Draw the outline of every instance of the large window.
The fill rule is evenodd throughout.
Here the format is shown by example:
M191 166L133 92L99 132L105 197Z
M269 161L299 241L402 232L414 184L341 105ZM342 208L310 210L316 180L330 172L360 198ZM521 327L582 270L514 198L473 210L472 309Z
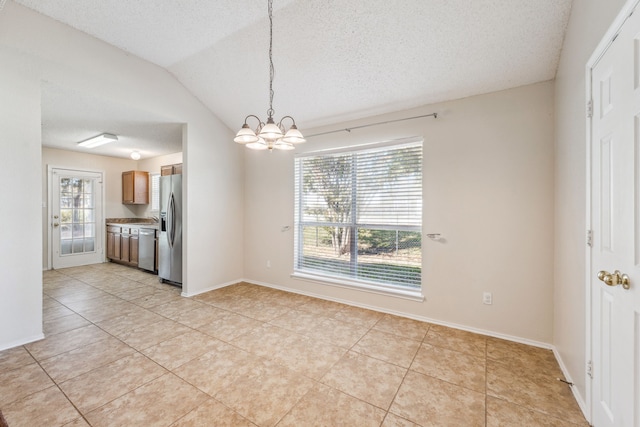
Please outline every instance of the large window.
M409 142L378 144L356 149L307 154L297 157L295 161L295 272L347 280L351 283L417 290L421 288L422 242L422 140Z

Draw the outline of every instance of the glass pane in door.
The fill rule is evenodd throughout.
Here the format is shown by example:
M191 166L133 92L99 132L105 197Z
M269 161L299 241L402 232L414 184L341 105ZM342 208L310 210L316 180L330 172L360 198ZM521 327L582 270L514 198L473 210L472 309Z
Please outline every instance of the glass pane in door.
M86 179L74 177L60 177L60 255L66 255L95 252L96 215L93 195L95 183L93 179Z

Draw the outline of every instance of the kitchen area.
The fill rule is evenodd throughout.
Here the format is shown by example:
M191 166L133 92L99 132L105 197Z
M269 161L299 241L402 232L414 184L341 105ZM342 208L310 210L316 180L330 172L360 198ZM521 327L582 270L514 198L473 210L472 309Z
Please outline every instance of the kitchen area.
M106 218L106 258L110 261L141 269L158 275L158 281L180 286L182 282L182 163L161 166L159 175L143 171L126 171L122 173L122 204L127 205L152 205L152 213L156 213L153 205L157 204L157 216L142 218Z
M159 281L178 286L182 285L182 148L186 125L170 118L69 87L46 83L42 87L42 219L43 223L42 250L43 271L106 262L112 262L157 275ZM106 143L86 144L102 136L107 138Z
M159 282L182 287L182 151L135 160L128 158L66 150L42 146L43 190L43 248L43 270L73 267L74 264L57 265L58 260L74 262L76 266L106 262L113 262L157 277ZM64 197L60 198L60 206L56 206L56 198L53 191L57 181L51 172L52 165L76 172L89 171L100 172L100 178L96 180L94 189L96 206L93 211L78 208L75 204L69 209L62 205ZM77 235L84 232L84 240L93 240L95 247L85 248L86 254L76 252ZM73 238L73 251L64 254L63 248L67 238ZM75 189L72 197L85 203L90 194L75 195ZM89 261L74 261L92 253L96 256ZM65 235L63 229L72 230Z

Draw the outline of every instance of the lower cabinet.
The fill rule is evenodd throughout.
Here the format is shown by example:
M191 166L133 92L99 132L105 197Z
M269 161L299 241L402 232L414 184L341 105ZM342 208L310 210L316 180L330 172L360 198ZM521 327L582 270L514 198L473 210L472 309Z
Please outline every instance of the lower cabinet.
M137 232L134 235L133 232L130 236L129 249L129 262L137 266L139 261L139 239L137 234L138 230L134 230Z
M112 226L107 226L107 257L112 261L123 263L135 266L137 267L139 250L138 245L138 229L136 228Z
M107 233L106 242L107 251L106 256L110 259L119 259L120 256L119 251L120 242L119 231L117 233L109 229L113 229L117 227L107 226ZM118 234L118 252L117 257L115 251L116 243L115 245L116 238L116 234Z
M122 233L124 234L121 234L121 254L120 261L127 262L127 264L130 260L130 237L127 232L127 234Z
M118 261L121 259L121 227L109 226L107 228L107 258Z

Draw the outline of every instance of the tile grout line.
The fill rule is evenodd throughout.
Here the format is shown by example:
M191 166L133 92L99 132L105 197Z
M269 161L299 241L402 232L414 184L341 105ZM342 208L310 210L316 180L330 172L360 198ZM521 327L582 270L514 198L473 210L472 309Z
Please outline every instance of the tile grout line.
M173 319L164 314L153 311L154 308L167 304L171 304L171 301L154 305L149 307L144 307L116 295L114 290L108 291L88 283L81 279L61 273L62 275L75 281L78 281L113 297L117 298L122 301L128 302L141 309L159 316L163 318L180 324L192 331L196 331L204 334L214 339L218 340L239 350L257 356L256 354L251 351L245 350L230 342L237 338L236 337L229 339L221 339L203 332L198 329L188 325L184 324ZM208 301L192 299L193 300L216 309L242 316L260 322L260 326L269 325L312 340L319 341L317 338L307 335L270 323L273 320L285 315L285 314L266 320L255 319L250 312L248 316L246 310L236 311L218 307ZM401 367L406 370L388 408L387 409L379 408L386 412L381 422L383 423L387 419L394 401L395 401L400 390L405 383L409 371L412 371L412 367L420 350L425 343L432 344L428 343L428 335L433 325L426 322L423 322L429 325L421 340L417 350L414 354L408 368ZM160 364L141 352L145 349L139 350L130 346L119 338L110 333L79 313L59 301L54 297L48 294L43 289L43 292L46 296L62 306L70 310L81 318L89 322L89 324L95 326L110 336L115 338L120 342L132 348L134 352L133 354L137 353L141 355L166 371L163 375L168 373L177 376L173 371L178 368L169 369L165 368ZM374 330L395 335L396 334L383 330L374 329L378 325L384 317L383 315L374 323L367 327L365 332L349 347L337 346L345 351L338 361L350 352L354 352L357 354L397 366L401 366L395 363L356 351L355 348L364 338ZM489 396L488 392L489 368L489 341L485 336L484 343L484 360L485 366L484 372L485 376L484 387L484 401L485 405L484 418L485 425L489 422L488 405ZM324 371L317 381L316 380L303 374L299 374L297 371L292 371L297 375L301 375L311 380L314 385L320 384L338 392L350 396L359 401L374 407L379 407L357 397L351 395L333 387L320 382L323 377L328 373L337 362L335 362ZM316 311L310 311L302 310L308 313L319 316L346 324L352 327L360 325L356 322L343 320L335 317L337 314L348 311L348 304L329 317L320 314ZM529 406L524 406L520 404L511 402L499 397L494 398L526 410L534 412L549 417L569 422L569 421L558 418L550 414ZM301 400L305 398L313 388L312 386L311 388L298 398L294 404L289 409L278 421L279 422L290 413L298 405ZM69 397L61 390L58 383L54 381L51 377L42 367L40 363L25 346L25 349L47 375L70 402ZM130 280L145 286L155 288L155 285L140 282L136 279L132 279L124 276L119 276L124 280ZM435 347L449 350L463 354L468 354L464 351L460 352L457 348L453 349L440 344L433 346ZM221 404L231 410L236 414L240 416L244 419L244 417L232 408L228 407L220 402L212 396L205 392L210 398ZM306 303L298 303L295 305L285 305L291 310L300 310L300 305L304 305ZM457 384L434 377L430 377L455 386L466 388ZM507 362L500 360L492 360L492 363L497 363L501 365L508 366ZM189 382L179 377L177 377L199 390L201 390ZM84 419L84 416L72 402L71 402L73 406ZM174 337L162 341L159 343L153 345L158 345L176 337ZM188 363L201 355L195 357L183 363ZM102 320L106 320L121 316L119 315ZM190 413L197 408L197 406L186 413ZM242 297L252 296L245 293ZM265 360L273 360L270 358L265 356ZM65 333L80 328L73 328ZM287 367L276 361L277 364L281 366ZM259 295L257 301L262 301ZM97 367L88 372L90 372L100 367ZM185 414L178 419L180 419L187 415ZM242 334L243 335L251 332L249 331ZM181 333L175 336L177 337L183 334ZM61 286L59 288L61 289L65 286ZM96 271L100 271L100 269L96 269ZM268 304L270 302L263 301ZM73 292L68 293L73 295ZM472 389L468 390L477 391ZM256 330L254 328L250 330Z
M122 340L118 337L112 334L108 331L102 328L94 322L86 318L71 308L67 307L75 313L82 317L86 320L91 324L122 343L130 348L136 353L140 355L154 364L164 370L164 373L126 392L117 396L113 399L105 403L98 407L94 408L90 411L87 414L107 405L112 402L118 399L127 394L147 385L148 384L167 374L171 374L179 378L194 387L196 387L176 375L173 371L166 368L155 361L143 353L139 350L131 346ZM53 379L40 364L40 363L29 351L29 353L40 366L43 371L53 382L58 388L65 396L86 422L90 425L84 413L74 404L66 393L61 389L60 384ZM62 383L71 380L80 376L84 375L128 357L131 357L131 355L127 355L110 362L103 365L97 366L90 370L75 377L62 381ZM76 278L72 278L75 280L78 280L88 285L93 287L94 286ZM143 307L138 307L144 310L154 313L148 309ZM68 351L72 351L90 344L90 343ZM127 301L115 295L112 295L124 301ZM64 305L64 304L58 301L58 303ZM68 352L64 352L59 354L64 354ZM112 318L119 317L121 316L115 316ZM105 320L110 320L108 319L102 319ZM52 357L59 356L57 355ZM195 410L196 408L191 409ZM165 316L159 315L163 317Z
M42 366L39 360L37 360L29 350L25 348L25 349L38 365L42 371L52 382L53 386L47 388L31 394L22 398L16 401L22 400L37 393L41 392L50 388L56 387L64 396L66 400L70 403L80 416L87 424L92 425L88 421L85 416L76 405L69 397L60 386ZM62 426L69 424L79 418L75 418L67 423Z
M388 408L384 419L383 420L383 424L389 414L392 406L395 401L400 390L404 384L406 378L411 369L411 365L412 366L422 345L425 341L427 335L432 325L428 324L428 326L418 348L413 357L411 362L406 370L393 398ZM407 420L417 425L420 425L413 420ZM400 416L398 417L406 419L405 417ZM391 413L395 416L399 416L398 415Z

